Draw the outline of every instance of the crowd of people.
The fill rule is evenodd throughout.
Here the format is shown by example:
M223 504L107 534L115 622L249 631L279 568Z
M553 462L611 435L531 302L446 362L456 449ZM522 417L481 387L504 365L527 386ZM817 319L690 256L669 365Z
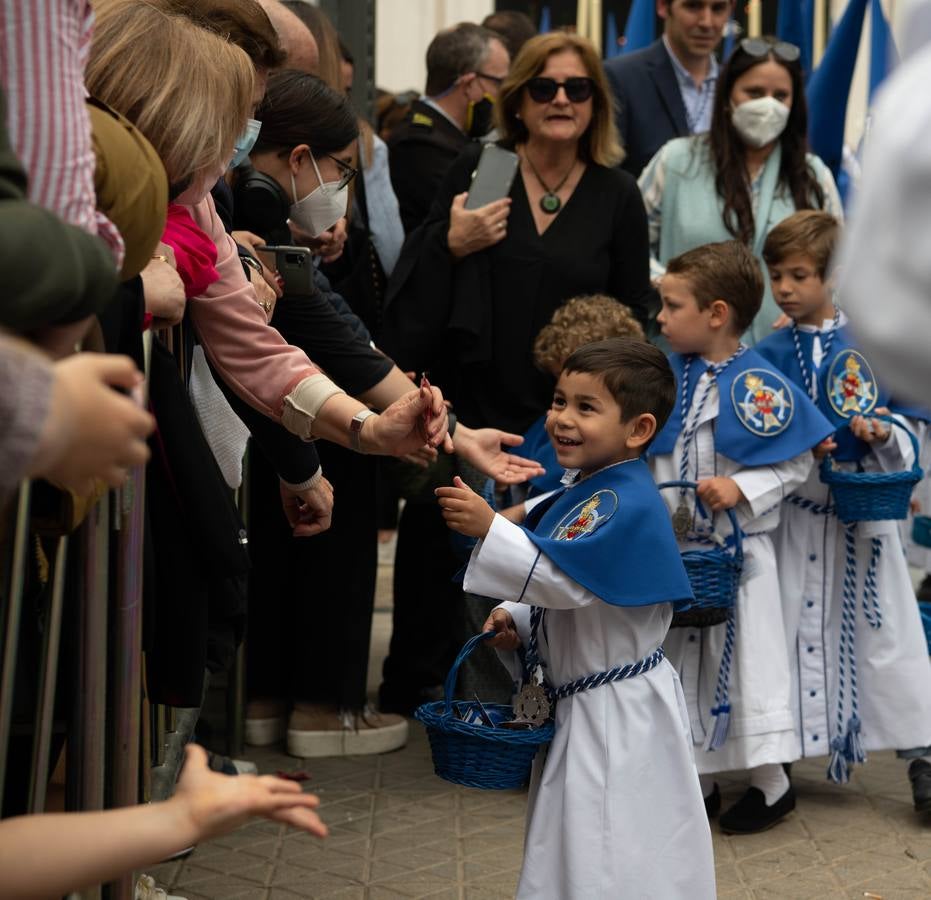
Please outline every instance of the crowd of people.
M323 11L300 0L0 0L0 177L8 291L0 318L0 403L7 426L0 444L0 504L8 519L16 486L28 477L69 510L90 503L145 466L144 582L146 694L155 703L198 708L211 675L228 670L246 640L246 744L284 746L295 757L386 753L406 744L413 711L436 698L461 644L478 630L496 633L461 672L463 688L505 702L526 683L557 699L554 742L534 762L519 897L593 898L640 890L666 898L715 896L710 820L732 835L774 826L796 807L790 767L799 758L824 757L827 777L842 784L873 749L898 751L919 812L931 810L931 665L906 558L925 568L928 555L893 518L841 517L826 473L905 473L931 457L931 412L888 392L851 330L836 260L845 215L830 168L807 148L808 117L799 47L771 37L743 37L725 59L718 53L734 0L656 0L664 32L649 48L604 63L589 40L563 30L539 35L527 16L509 11L441 30L428 45L424 93L379 96L376 122L352 108L353 56ZM0 856L16 897L45 896L157 860L257 814L326 835L312 796L286 781L209 773L199 748L191 748L173 800L150 809L0 822ZM366 694L379 542L396 532L391 642L377 699ZM709 550L744 560L730 612L700 615L683 561ZM21 641L26 666L42 640L43 536L28 569ZM514 178L486 205L468 205L475 170L489 147L513 154ZM2 816L24 814L28 726L11 738ZM747 792L723 813L716 773L746 771ZM37 691L31 678L18 681L13 713L27 724ZM40 843L59 855L40 880L30 868ZM232 500L247 474L247 524ZM931 602L928 572L917 599Z

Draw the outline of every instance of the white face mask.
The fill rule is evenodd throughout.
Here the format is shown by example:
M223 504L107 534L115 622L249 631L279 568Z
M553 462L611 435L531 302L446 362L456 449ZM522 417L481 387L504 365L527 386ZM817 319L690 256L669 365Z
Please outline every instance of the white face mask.
M790 108L775 98L768 96L749 100L731 109L731 123L746 144L755 148L761 148L778 138L785 129L790 112Z
M339 189L339 181L323 182L314 157L310 157L320 185L301 200L297 200L296 183L292 172L291 177L293 203L290 208L290 219L300 228L315 237L330 229L346 214L348 199L348 185Z

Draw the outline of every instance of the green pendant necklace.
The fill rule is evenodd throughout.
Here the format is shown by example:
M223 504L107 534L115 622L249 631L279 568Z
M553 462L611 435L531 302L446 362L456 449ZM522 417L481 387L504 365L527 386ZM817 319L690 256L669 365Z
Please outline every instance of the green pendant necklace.
M569 169L554 188L549 188L537 171L525 149L524 156L533 174L545 192L538 203L543 212L552 215L556 214L562 206L562 202L558 195L558 191L562 188L575 167L576 161L574 160Z

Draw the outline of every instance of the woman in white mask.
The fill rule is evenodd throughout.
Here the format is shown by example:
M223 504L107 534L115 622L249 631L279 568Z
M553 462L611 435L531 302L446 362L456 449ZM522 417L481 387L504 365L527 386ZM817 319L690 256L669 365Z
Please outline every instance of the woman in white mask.
M660 277L668 259L702 244L736 238L745 242L759 259L767 235L774 226L799 209L818 208L842 219L843 209L830 169L807 148L807 109L798 47L769 37L742 39L719 74L710 131L705 135L674 139L659 150L638 179L649 218L652 274ZM781 316L767 281L762 309L743 339L752 345L766 336Z

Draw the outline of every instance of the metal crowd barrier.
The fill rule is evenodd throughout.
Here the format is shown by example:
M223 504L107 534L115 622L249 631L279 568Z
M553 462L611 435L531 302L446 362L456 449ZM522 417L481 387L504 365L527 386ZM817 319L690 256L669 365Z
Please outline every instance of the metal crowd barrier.
M201 708L179 710L146 702L143 678L142 594L145 470L140 466L129 473L125 486L102 497L73 535L56 538L49 566L47 598L42 614L44 633L40 654L31 764L28 774L28 811L44 812L49 785L56 694L67 684L69 695L65 750L65 809L91 811L165 799L172 793L187 742L191 739ZM30 530L31 483L21 483L10 519L7 560L0 562L0 788L0 808L7 779L16 673L27 565L33 539ZM237 755L242 750L244 707L244 658L242 646L227 681L228 753ZM80 900L132 900L136 875L128 873L115 882L71 895ZM70 574L69 598L76 606L66 620L75 624L68 637L72 650L68 671L59 671L66 579ZM180 335L169 338L186 382ZM151 347L151 335L145 337L147 371ZM247 489L245 480L238 497L244 508Z

